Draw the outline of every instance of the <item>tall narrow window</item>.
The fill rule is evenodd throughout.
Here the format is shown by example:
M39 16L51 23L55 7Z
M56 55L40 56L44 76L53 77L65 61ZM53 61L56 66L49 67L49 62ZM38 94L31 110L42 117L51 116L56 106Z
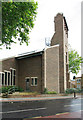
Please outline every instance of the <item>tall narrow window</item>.
M4 85L4 73L2 72L0 72L0 84L1 86Z
M7 85L7 72L5 72L5 85Z
M13 72L13 85L15 85L15 69Z
M2 85L4 85L4 73L2 73Z
M35 85L37 85L37 78L35 78Z
M11 86L12 84L12 68L11 70Z
M11 68L11 85L15 85L15 83L16 71L15 69Z
M8 85L10 85L10 72L8 72Z
M32 78L32 84L30 85L34 85L34 78Z
M0 83L2 86L2 81L1 83L2 79L2 73L0 71Z

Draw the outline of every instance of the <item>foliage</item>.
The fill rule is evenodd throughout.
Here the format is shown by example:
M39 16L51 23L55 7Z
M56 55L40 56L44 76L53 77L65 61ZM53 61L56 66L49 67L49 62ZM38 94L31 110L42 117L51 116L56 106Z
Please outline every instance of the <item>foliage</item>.
M44 88L44 92L42 93L47 94L48 90L47 88Z
M76 89L72 88L67 88L69 89L66 89L65 93L70 94L74 93L75 91L76 93Z
M57 94L57 92L55 91L48 91L48 89L46 88L44 88L44 94Z
M47 94L57 94L57 92L55 91L48 91Z
M83 91L83 89L75 88L69 88L67 89L66 89L65 93L67 94L71 94L75 92L78 93L82 93Z
M77 88L77 93L83 93L83 89Z
M6 45L6 48L10 48L11 43L15 43L15 42L12 37L16 38L14 39L18 38L18 42L19 40L21 45L23 43L25 42L28 46L29 34L31 30L34 26L34 22L36 17L37 11L37 9L38 3L33 1L31 2L2 2L2 43L0 44L5 45Z
M19 87L16 86L15 89L16 93L18 91L19 92L23 92L24 91L23 88Z
M21 92L25 91L21 88L16 86L4 86L0 88L0 92L3 93L7 93L5 92L9 93L18 92L16 91Z
M69 52L69 68L70 72L75 73L77 75L79 71L81 68L81 63L83 63L83 58L79 56L78 52L72 49L70 49Z

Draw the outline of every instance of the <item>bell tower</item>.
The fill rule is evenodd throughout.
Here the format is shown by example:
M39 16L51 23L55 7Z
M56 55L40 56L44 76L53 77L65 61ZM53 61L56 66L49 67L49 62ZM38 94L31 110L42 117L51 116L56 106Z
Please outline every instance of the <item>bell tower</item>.
M68 28L66 20L62 13L58 13L54 19L55 32L52 38L51 42L51 46L53 46L59 44L59 83L60 87L59 85L60 93L63 93L66 88L68 88L69 84L68 82L69 80L68 63L69 65L68 58Z

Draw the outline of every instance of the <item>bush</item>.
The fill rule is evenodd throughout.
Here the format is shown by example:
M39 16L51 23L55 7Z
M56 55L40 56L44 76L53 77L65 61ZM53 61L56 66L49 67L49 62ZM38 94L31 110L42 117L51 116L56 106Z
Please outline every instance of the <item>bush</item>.
M0 87L0 92L3 93L9 92L8 93L10 94L14 92L21 92L25 91L21 88L16 86L5 86L1 88Z
M46 87L44 90L44 94L57 94L57 92L55 91L48 91L48 89Z
M71 88L67 88L69 89L66 89L65 93L67 94L71 94L75 92L75 89Z
M2 87L2 91L0 92L5 93L9 90L8 89L7 87Z
M77 88L70 88L66 89L65 93L67 94L71 94L75 92L78 93L83 93L83 89Z
M83 89L81 89L81 93L83 93Z
M47 94L57 94L57 92L55 91L48 91Z
M44 92L42 93L47 94L48 91L47 88L44 88Z
M1 92L4 93L8 92L8 90L13 86L6 86L1 88Z
M15 91L22 92L24 91L23 88L19 87L17 87L16 86Z

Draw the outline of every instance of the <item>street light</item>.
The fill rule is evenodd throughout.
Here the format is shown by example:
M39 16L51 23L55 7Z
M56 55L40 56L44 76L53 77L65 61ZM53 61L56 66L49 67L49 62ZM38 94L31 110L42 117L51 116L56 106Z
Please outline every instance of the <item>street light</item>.
M74 98L76 98L76 92L75 83L74 85L74 89L73 87L74 91ZM77 79L75 78L77 77L73 76L73 80Z

